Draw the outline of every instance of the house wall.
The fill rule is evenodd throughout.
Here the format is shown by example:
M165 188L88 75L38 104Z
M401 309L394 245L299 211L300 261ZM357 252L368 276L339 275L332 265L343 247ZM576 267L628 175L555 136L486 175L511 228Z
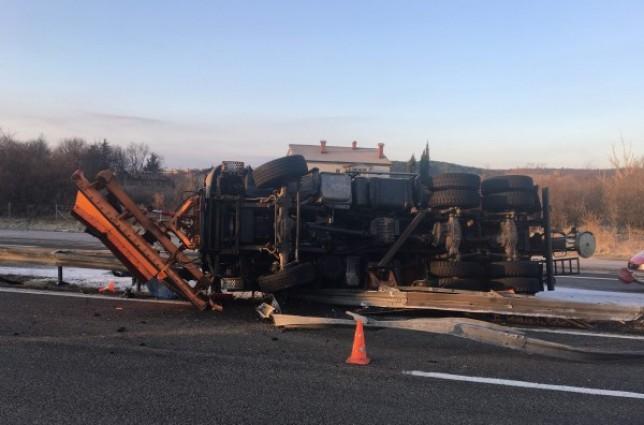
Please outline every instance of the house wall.
M316 167L322 172L344 172L348 170L366 171L377 172L390 172L390 166L384 165L361 164L355 163L339 163L321 162L307 161L308 168L311 169Z

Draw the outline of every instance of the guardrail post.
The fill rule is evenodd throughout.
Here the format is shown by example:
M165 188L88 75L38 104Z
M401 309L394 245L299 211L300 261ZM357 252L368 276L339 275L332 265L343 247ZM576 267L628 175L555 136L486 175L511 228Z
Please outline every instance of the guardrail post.
M546 281L547 289L550 291L554 290L555 286L555 280L553 270L552 234L550 219L550 211L549 188L545 187L542 190L542 203L544 227L545 247L545 251L544 255L546 264Z

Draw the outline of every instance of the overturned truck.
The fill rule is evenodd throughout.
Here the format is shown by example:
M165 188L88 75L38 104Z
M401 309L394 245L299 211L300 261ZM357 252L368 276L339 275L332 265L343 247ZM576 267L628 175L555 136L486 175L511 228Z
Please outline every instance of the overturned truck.
M513 175L498 176L481 181L478 175L462 173L441 174L423 183L416 174L359 172L329 173L308 168L303 156L293 155L273 160L253 170L241 162L225 161L209 173L202 188L192 196L167 220L158 221L131 200L109 171L101 172L93 184L79 171L73 177L79 190L73 213L142 281L161 282L202 309L218 306L216 300L220 293L257 290L270 293L284 293L298 291L380 291L393 288L432 291L448 290L474 292L504 291L527 295L555 288L555 274L574 274L579 272L579 258L566 255L572 251L583 257L592 256L596 245L592 234L573 231L566 233L553 232L550 227L548 189L538 189L529 176ZM197 253L196 258L186 253L191 250Z

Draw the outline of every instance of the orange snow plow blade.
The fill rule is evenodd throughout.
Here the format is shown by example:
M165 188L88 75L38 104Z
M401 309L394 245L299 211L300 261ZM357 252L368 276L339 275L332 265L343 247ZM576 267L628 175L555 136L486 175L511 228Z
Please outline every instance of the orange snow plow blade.
M168 230L151 219L124 191L111 172L106 170L99 173L96 182L90 183L83 174L79 169L72 178L79 190L71 213L87 226L89 232L100 239L134 276L144 282L155 279L164 283L174 291L188 300L201 311L211 307L218 310L222 307L212 302L205 294L211 282L183 251L187 247L185 242L178 246L171 239ZM151 245L158 243L166 253L162 254ZM182 276L189 275L189 279L197 282L193 287ZM179 234L179 240L185 240L185 235ZM176 228L171 224L170 228L176 234ZM180 213L185 214L185 206Z

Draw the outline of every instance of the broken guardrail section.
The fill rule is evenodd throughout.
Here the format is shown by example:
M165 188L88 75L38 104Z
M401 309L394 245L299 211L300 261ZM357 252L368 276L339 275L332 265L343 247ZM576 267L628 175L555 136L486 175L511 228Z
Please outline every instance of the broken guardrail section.
M275 326L282 328L303 328L333 326L353 326L356 321L361 321L366 327L395 329L453 336L507 349L523 352L527 354L581 362L612 361L641 361L644 357L644 351L611 351L595 349L584 347L577 347L530 337L523 332L515 328L498 325L484 321L465 318L427 318L388 320L378 320L354 313L347 312L353 319L332 318L281 314L273 312L270 308L261 310L265 315L259 314L264 318L272 318Z

